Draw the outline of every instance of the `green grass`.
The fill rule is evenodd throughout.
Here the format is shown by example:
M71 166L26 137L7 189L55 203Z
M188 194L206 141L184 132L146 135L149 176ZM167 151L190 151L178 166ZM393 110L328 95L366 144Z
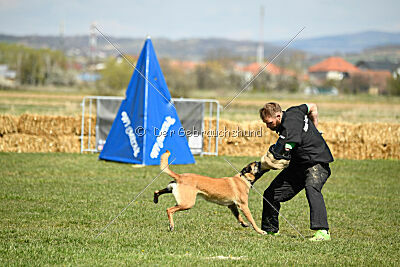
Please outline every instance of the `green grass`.
M32 154L0 153L0 265L131 265L135 264L158 265L218 265L237 264L241 265L294 264L399 265L400 256L400 240L398 229L400 223L399 196L400 161L382 160L366 161L337 160L332 165L333 173L323 190L327 206L333 241L324 243L312 243L303 239L281 218L281 237L261 236L251 229L239 227L229 209L199 199L192 210L175 213L175 232L168 232L168 222L165 209L175 204L172 194L161 196L157 205L152 202L153 190L164 188L171 179L163 173L101 236L95 237L160 171L157 165L134 169L126 164L98 161L97 155L61 154ZM282 213L305 237L310 237L308 205L303 191L292 200L282 205ZM194 172L215 177L234 175L234 170L220 157L196 157L197 165L175 166L171 167L178 172ZM262 198L252 190L249 197L250 208L259 226L261 217ZM261 193L278 172L274 171L266 174L255 186ZM225 157L239 168L256 158L252 157Z

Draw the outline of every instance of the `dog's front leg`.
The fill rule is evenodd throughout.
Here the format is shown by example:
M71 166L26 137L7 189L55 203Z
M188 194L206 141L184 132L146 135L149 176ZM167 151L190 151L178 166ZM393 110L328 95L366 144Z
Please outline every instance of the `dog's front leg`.
M237 206L239 207L239 208L243 213L247 219L253 227L256 232L260 234L267 234L267 233L259 228L256 224L249 209L247 204L242 204Z
M246 227L250 226L246 223L245 223L240 214L236 205L237 204L231 204L233 205L229 205L228 207L232 212L235 217L241 225L241 226Z

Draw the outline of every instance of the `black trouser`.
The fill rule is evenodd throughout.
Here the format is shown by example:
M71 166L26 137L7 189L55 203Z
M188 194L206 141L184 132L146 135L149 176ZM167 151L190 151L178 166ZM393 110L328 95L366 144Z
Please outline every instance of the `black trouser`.
M327 220L327 214L324 199L321 190L331 173L328 163L319 163L309 167L300 167L290 166L282 171L278 175L264 192L264 196L268 201L263 200L262 226L261 228L265 231L278 232L279 228L278 213L280 209L280 202L284 202L290 200L305 187L306 194L310 209L310 228L314 230L323 229L329 230L329 226ZM275 208L271 207L272 204Z

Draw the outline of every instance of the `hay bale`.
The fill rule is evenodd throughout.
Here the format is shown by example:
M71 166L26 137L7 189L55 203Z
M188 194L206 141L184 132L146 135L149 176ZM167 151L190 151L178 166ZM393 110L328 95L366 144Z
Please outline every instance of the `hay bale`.
M378 123L369 123L355 124L336 122L323 122L319 124L319 130L323 131L323 136L327 142L335 158L358 159L386 159L391 158L396 159L400 159L399 147L400 145L400 124ZM257 155L263 155L271 144L276 142L278 135L266 128L262 122L257 121L241 123L225 120L220 120L219 127L220 132L229 134L220 135L218 151L220 155L252 156ZM232 131L260 131L261 128L262 137L256 136L233 136ZM206 134L202 145L207 149L209 141ZM215 129L216 122L213 119L211 128ZM211 148L215 147L215 141L213 138L211 142ZM208 119L205 122L205 130L208 130Z
M3 114L1 114L0 117L0 135L8 134L17 132L17 126L18 118L15 116Z
M18 123L18 132L22 134L27 134L41 136L51 136L70 135L75 132L75 118L66 116L56 116L38 115L24 114L20 116Z
M48 116L24 114L19 117L7 115L0 115L0 151L8 152L69 152L76 153L80 152L81 117ZM358 159L400 159L400 124L380 123L370 123L354 124L339 122L320 122L319 127L335 158ZM253 121L241 123L227 120L219 120L219 132L216 131L216 119L204 121L203 146L207 152L210 144L211 151L215 151L215 135L218 134L218 155L251 156L263 155L271 144L275 143L278 137L276 133L271 131L260 121ZM89 122L91 122L91 136L95 137L96 117L85 116L84 141L87 147L89 128ZM94 148L94 138L89 147Z
M319 128L324 131L324 137L331 149L333 154L336 158L359 159L377 159L400 158L398 152L398 148L400 144L400 124L380 123L368 123L352 124L344 123L330 122L328 123L321 123Z
M58 152L75 153L79 153L80 151L81 146L80 137L78 136L59 136L58 139L57 146L57 150ZM88 137L84 138L84 142L86 141L87 143L87 138Z
M31 153L40 152L57 152L76 153L80 153L80 137L72 135L66 136L60 136L56 137L52 136L38 136L16 133L18 134L12 134L4 135L0 140L0 152L15 152L22 153L27 152ZM87 136L83 141L87 142Z
M96 132L96 116L90 116L92 117L86 116L84 118L84 136L88 136L89 134L89 122L90 124L90 130L91 136L95 136ZM82 116L77 116L79 117L75 117L74 128L74 134L80 136L82 131Z
M22 134L27 134L41 136L51 136L74 135L80 135L81 131L82 117L62 116L34 115L28 114L24 114L19 117L17 125L18 132ZM85 124L84 135L88 135L89 131L89 121L91 124L91 133L94 137L96 130L95 131L96 124L96 120L95 116L90 117L85 115Z
M277 138L277 134L267 129L263 123L256 121L242 123L226 120L220 120L219 123L218 154L223 155L248 156L261 155L265 153L271 143L275 142ZM208 139L209 135L204 134L203 146L208 150L209 139ZM205 122L205 126L206 134L209 127L209 123L207 119ZM213 137L211 143L211 148L215 149L215 139ZM212 119L212 129L215 130L216 125L216 121Z
M0 150L4 152L20 152L18 153L27 152L57 152L57 139L53 137L49 136L37 136L22 134L16 133L18 134L14 134L4 135L0 140Z

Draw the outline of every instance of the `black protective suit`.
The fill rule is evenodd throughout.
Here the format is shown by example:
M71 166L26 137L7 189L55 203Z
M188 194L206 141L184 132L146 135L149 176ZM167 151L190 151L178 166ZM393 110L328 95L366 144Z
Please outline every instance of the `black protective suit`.
M331 173L328 163L333 162L333 158L328 146L322 136L313 123L308 117L308 107L304 103L303 105L292 107L283 112L281 124L276 131L280 136L278 142L282 144L290 143L295 145L290 154L291 157L289 166L280 172L270 185L264 192L264 196L269 202L263 201L262 227L263 231L276 232L279 230L278 212L280 208L280 203L290 200L299 192L305 188L307 198L310 208L310 228L314 230L323 229L328 230L327 214L324 199L321 190Z

